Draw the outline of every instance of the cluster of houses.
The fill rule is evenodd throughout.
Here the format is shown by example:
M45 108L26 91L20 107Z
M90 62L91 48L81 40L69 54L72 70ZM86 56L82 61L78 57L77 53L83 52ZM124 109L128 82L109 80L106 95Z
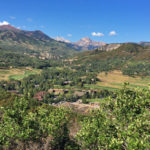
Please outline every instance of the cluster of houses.
M69 89L49 89L48 92L42 91L36 93L34 97L36 99L40 101L42 101L45 95L49 93L54 93L56 95L63 94L67 94L69 91ZM92 92L96 92L93 90L83 90L81 91L75 90L73 94L75 96L81 97L85 95L88 91L90 93ZM82 99L78 99L77 101L72 103L73 102L70 102L62 101L57 104L53 104L53 105L57 105L58 106L64 104L69 104L67 105L72 104L83 104L82 101ZM88 102L90 103L86 105L95 106L93 107L98 106L99 108L99 103L93 102Z

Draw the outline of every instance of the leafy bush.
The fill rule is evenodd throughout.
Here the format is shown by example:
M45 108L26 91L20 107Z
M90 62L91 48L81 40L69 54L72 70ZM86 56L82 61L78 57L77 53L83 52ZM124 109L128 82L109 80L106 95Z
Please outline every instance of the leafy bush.
M101 105L99 110L92 112L91 116L84 119L82 123L82 127L81 129L77 134L76 138L80 144L82 148L82 149L91 150L99 150L103 149L108 150L118 150L122 149L126 150L135 149L139 150L140 149L150 149L150 144L149 146L150 140L150 123L149 125L150 119L149 111L150 107L150 90L131 90L127 88L125 88L115 93L117 94L115 99L111 98L111 97L106 100L108 100L108 104Z
M1 108L2 115L0 117L0 145L3 146L11 146L19 143L20 142L24 143L26 147L29 141L36 141L40 143L40 140L42 143L42 139L49 139L48 144L51 148L56 149L63 149L67 143L68 147L69 145L69 135L68 137L69 132L67 126L68 120L67 113L69 112L62 108L55 108L51 106L46 105L42 105L40 106L37 102L33 100L29 100L23 97L24 98L16 98L14 101L13 105L3 108Z

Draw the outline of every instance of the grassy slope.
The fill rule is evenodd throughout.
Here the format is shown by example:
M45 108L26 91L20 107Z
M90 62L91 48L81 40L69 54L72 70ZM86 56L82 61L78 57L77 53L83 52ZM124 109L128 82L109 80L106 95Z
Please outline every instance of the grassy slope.
M13 68L11 69L0 69L0 81L3 80L8 80L12 79L19 80L23 79L23 78L28 76L32 74L36 74L40 73L40 70L36 69L28 68L19 68L21 69L17 68Z
M98 82L97 85L98 86L109 87L114 88L118 88L122 87L124 82L128 82L130 83L129 87L138 87L140 88L147 87L150 81L150 77L143 78L143 79L139 77L130 77L122 74L122 72L120 71L115 70L115 71L108 72L107 74L103 72L98 75L98 77L101 81L102 82Z
M85 88L90 89L104 89L108 90L115 91L118 89L123 87L124 83L125 82L129 82L129 86L127 87L134 88L147 88L149 85L150 81L150 77L140 78L142 77L130 77L126 75L123 75L121 71L117 70L113 70L115 71L111 71L106 74L105 72L100 73L99 72L98 77L101 81L96 84L89 85L85 85ZM91 99L87 101L94 102L99 102L102 100L100 99Z

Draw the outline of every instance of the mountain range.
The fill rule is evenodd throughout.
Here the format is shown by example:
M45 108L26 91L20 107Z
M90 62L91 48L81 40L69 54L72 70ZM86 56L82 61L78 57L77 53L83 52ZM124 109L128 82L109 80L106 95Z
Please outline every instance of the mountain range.
M76 42L72 42L61 37L57 37L55 38L58 42L59 41L63 42L68 43L69 46L76 49L80 51L91 50L101 47L107 44L103 42L99 42L91 40L89 37L85 37Z
M63 58L77 54L79 52L96 49L100 51L111 51L115 49L118 49L124 43L115 43L109 44L102 42L93 41L88 37L83 38L76 42L72 42L68 40L58 37L54 39L50 37L41 31L38 30L34 31L27 31L21 30L10 25L2 25L4 26L0 26L0 48L3 49L11 50L12 52L16 52L16 51L32 57L36 57L36 56L42 59L58 59ZM143 46L147 46L149 49L150 42L140 42L136 44Z
M37 30L38 31L26 31L18 29L10 25L3 25L5 26L0 26L0 47L4 49L9 49L14 51L18 50L22 51L35 53L44 58L59 58L67 56L70 56L76 53L77 50L73 48L70 47L65 43L60 42L53 39L48 36L41 31Z

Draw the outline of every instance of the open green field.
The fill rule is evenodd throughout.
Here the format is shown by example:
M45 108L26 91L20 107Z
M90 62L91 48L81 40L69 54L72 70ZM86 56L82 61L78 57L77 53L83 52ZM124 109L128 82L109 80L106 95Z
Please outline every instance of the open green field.
M95 86L98 88L109 89L109 88L113 90L116 89L121 88L123 86L124 82L129 82L129 87L134 88L144 88L148 87L148 86L150 82L150 77L140 78L142 77L130 77L126 75L123 75L121 71L119 71L115 70L115 71L108 72L107 74L105 73L104 72L99 74L98 77L101 81L102 82L98 82Z
M41 72L41 70L30 68L11 68L9 69L0 69L0 81L3 80L12 80L10 79L20 80L24 78L30 76L28 75L37 74Z
M143 77L145 78L137 77L130 77L126 75L123 75L121 71L115 70L116 71L112 71L107 73L103 72L98 75L98 77L100 80L101 81L96 83L98 84L88 85L89 84L84 85L85 88L92 89L102 89L111 90L113 91L118 89L122 87L123 87L123 86L125 82L129 82L129 86L127 87L134 88L147 88L149 86L150 82L150 77Z

